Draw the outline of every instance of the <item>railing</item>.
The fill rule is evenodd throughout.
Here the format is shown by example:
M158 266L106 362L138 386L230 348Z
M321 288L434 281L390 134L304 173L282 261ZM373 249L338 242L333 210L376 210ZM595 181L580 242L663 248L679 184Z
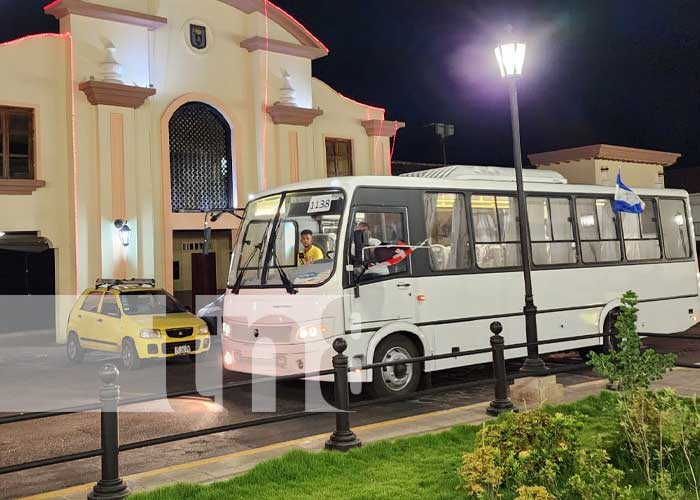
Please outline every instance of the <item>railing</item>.
M143 397L120 399L120 388L117 384L119 372L115 365L109 364L102 366L98 373L102 383L99 393L99 403L59 409L55 411L0 417L0 425L47 418L89 411L100 410L101 426L101 447L97 449L0 467L0 475L7 474L101 456L101 478L94 487L90 497L118 499L126 497L129 493L128 485L119 476L119 453L127 451L199 437L315 415L320 412L311 410L295 412L123 444L119 445L119 406L158 400L170 397L180 397L265 383L295 380L333 374L334 380L336 427L325 444L325 449L342 451L361 446L361 441L351 429L350 422L351 409L378 403L399 401L423 395L490 384L494 384L494 398L486 409L487 414L495 416L515 408L508 395L508 382L531 374L507 375L505 351L527 347L528 343L506 345L502 336L502 325L497 321L490 324L491 333L490 347L393 361L367 364L361 367L349 367L348 358L344 354L348 344L343 337L336 338L332 345L336 353L332 360L333 369L275 377L263 377L192 390L156 394ZM411 364L416 365L428 361L468 356L492 353L494 378L478 380L436 388L430 387L405 395L384 397L350 404L349 371L372 370L386 367ZM608 337L613 334L590 334L540 341L536 345L545 345ZM700 340L700 338L677 334L640 333L642 337ZM585 367L585 363L548 369L548 374L575 370ZM676 363L676 366L700 368L700 364Z

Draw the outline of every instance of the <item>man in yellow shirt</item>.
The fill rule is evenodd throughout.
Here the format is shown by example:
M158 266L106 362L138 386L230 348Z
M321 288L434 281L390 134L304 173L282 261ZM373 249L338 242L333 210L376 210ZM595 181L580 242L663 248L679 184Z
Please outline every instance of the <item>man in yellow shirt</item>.
M322 260L324 257L323 251L318 247L313 244L313 235L312 231L307 229L302 231L300 235L300 241L304 250L299 255L299 265L307 264L318 260Z

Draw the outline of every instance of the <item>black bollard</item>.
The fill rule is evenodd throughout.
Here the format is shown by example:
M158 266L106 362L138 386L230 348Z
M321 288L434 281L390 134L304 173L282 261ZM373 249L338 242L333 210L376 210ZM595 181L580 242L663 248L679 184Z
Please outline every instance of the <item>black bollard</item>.
M336 338L333 343L333 347L337 354L333 357L332 362L335 372L334 377L335 399L336 408L340 411L336 411L336 429L325 443L326 450L347 451L353 448L361 446L361 441L350 428L350 411L348 373L348 358L343 353L347 348L347 342L342 338Z
M88 500L118 500L127 497L130 492L126 482L119 477L119 435L118 406L120 389L116 383L120 371L112 364L106 364L98 371L102 384L99 395L102 404L101 417L101 435L102 457L101 478L87 496Z
M495 398L490 404L486 411L488 415L497 416L502 413L515 410L514 406L508 396L508 388L506 376L505 358L504 351L504 339L500 334L503 329L502 324L498 321L491 323L490 329L493 334L490 340L492 351L494 377L496 381L494 389L495 394Z

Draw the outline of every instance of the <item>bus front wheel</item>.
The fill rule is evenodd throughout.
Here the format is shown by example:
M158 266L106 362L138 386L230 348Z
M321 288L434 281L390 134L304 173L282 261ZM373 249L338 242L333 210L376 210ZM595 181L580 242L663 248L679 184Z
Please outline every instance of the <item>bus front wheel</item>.
M414 392L419 384L421 372L421 363L414 364L400 364L373 369L373 380L369 388L371 393L375 397L396 396ZM394 334L381 341L375 350L373 359L374 363L399 361L420 356L418 349L412 340L400 334Z

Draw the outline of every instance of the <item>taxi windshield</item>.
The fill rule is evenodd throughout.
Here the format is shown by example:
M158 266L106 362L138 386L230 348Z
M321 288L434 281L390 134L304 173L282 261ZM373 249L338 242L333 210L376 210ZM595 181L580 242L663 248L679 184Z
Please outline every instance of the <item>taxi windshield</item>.
M121 292L120 297L124 313L128 315L157 315L182 313L187 312L185 308L170 295L161 290L156 290L152 291L135 291Z
M251 202L248 207L232 262L229 283L230 288L258 287L262 286L273 287L321 284L329 279L335 267L337 252L338 235L344 206L344 196L342 192L327 190L315 190L274 195Z

